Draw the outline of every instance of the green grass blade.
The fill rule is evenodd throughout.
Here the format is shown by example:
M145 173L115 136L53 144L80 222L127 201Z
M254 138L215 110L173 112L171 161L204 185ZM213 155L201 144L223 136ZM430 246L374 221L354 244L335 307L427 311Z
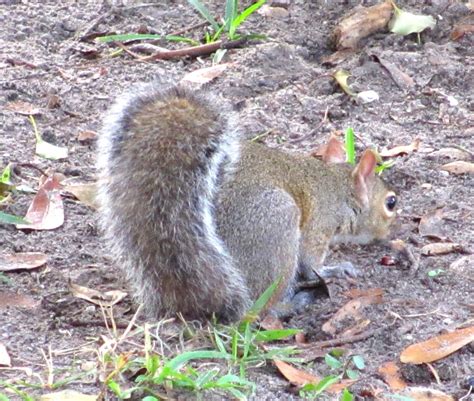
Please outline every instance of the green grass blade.
M179 42L191 44L191 45L196 46L200 44L199 42L190 38L185 37L177 35L168 35L164 38L168 41L175 42Z
M228 31L230 28L231 22L236 18L237 14L237 6L238 0L226 0L225 9L225 29Z
M355 138L353 129L350 127L346 129L345 134L345 140L346 160L350 165L355 165Z
M247 18L261 7L266 1L267 0L260 0L248 7L233 20L232 19L231 24L229 30L229 35L230 39L234 39L235 33L237 29Z
M120 42L124 42L134 40L157 40L162 38L162 35L150 34L118 34L116 35L110 35L98 37L97 36L96 41L101 43Z
M245 323L254 321L267 304L270 299L275 292L279 284L280 284L281 278L279 278L268 288L264 292L254 303L250 309L246 314L242 320Z
M2 212L0 212L0 224L29 224L29 222L23 218L18 216L13 215Z
M201 1L197 0L187 0L189 4L193 6L211 25L214 30L214 31L218 31L220 27L219 25L210 12L207 8Z
M298 329L276 329L274 330L268 330L260 331L256 334L255 339L256 341L263 342L267 342L274 341L286 338L294 335L302 331Z
M217 351L204 350L202 351L192 351L181 354L172 359L164 365L164 369L167 368L174 370L178 369L183 365L191 360L198 359L227 359L229 358L228 354Z

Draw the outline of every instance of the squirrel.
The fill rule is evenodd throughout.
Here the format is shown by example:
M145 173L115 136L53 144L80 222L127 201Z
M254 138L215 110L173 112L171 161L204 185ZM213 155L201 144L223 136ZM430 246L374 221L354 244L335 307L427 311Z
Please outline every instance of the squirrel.
M277 288L270 301L269 309L294 298L299 278L307 279L324 273L323 264L329 245L342 242L364 244L386 236L396 213L397 195L374 173L377 162L374 151L366 150L357 165L328 164L313 157L294 155L243 139L236 113L220 98L204 90L194 90L184 84L154 84L130 92L117 101L106 117L98 143L100 222L113 258L123 269L150 317L159 319L178 312L188 319L206 320L213 317L225 323L241 320L253 302L273 283L280 280Z

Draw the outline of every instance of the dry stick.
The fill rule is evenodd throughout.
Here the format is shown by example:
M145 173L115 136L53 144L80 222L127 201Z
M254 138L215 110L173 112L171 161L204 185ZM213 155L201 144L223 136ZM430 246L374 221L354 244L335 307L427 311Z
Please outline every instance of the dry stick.
M368 330L362 333L355 335L347 337L336 338L331 340L321 341L309 344L311 345L308 348L321 348L334 347L339 346L344 344L348 344L364 340L372 336L382 329L375 329L373 330ZM304 349L307 347L301 347Z
M128 54L137 59L141 59L142 57L142 56L134 52L129 50L123 43L119 42L115 42L115 44Z
M221 40L208 44L167 51L158 53L154 55L140 58L139 61L151 61L159 59L166 60L175 58L179 58L187 56L196 57L210 54L220 49L226 49L237 48L243 46L248 40L248 38L241 38L241 39L230 41L221 41Z

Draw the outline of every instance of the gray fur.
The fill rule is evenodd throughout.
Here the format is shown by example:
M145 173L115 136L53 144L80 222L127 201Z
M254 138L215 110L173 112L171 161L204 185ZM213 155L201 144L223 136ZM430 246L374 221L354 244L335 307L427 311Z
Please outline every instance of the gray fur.
M118 100L109 113L98 142L99 152L98 164L101 183L99 193L101 225L114 260L124 269L129 280L134 286L136 296L145 306L151 316L156 318L179 312L188 318L208 318L214 313L222 320L238 320L249 306L250 300L245 282L216 232L213 208L219 179L224 179L231 171L239 154L240 137L232 111L222 105L220 99L207 95L203 97L182 87L159 88L149 84ZM217 119L212 127L200 127L201 133L189 132L152 132L144 136L129 130L140 119L145 107L157 100L167 102L180 97L189 101L192 106L204 110ZM181 153L172 147L157 148L155 134L173 142L175 134L186 139L188 147L192 149L214 149L209 156L202 154L195 159L201 171L187 171L179 157ZM141 157L132 159L131 149ZM182 154L188 157L187 148Z

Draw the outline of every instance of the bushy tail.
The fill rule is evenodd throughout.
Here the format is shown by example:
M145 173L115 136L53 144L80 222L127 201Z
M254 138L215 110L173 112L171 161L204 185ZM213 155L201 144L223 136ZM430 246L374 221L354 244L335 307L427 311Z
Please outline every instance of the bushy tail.
M99 143L99 165L101 180L99 197L101 204L101 224L115 260L126 272L129 279L134 285L138 296L153 317L158 318L179 312L187 318L207 318L214 314L223 321L238 320L249 306L247 285L217 235L213 212L213 202L220 185L232 169L239 155L239 135L233 121L233 113L215 97L193 92L180 85L165 88L148 85L118 101L107 116Z

